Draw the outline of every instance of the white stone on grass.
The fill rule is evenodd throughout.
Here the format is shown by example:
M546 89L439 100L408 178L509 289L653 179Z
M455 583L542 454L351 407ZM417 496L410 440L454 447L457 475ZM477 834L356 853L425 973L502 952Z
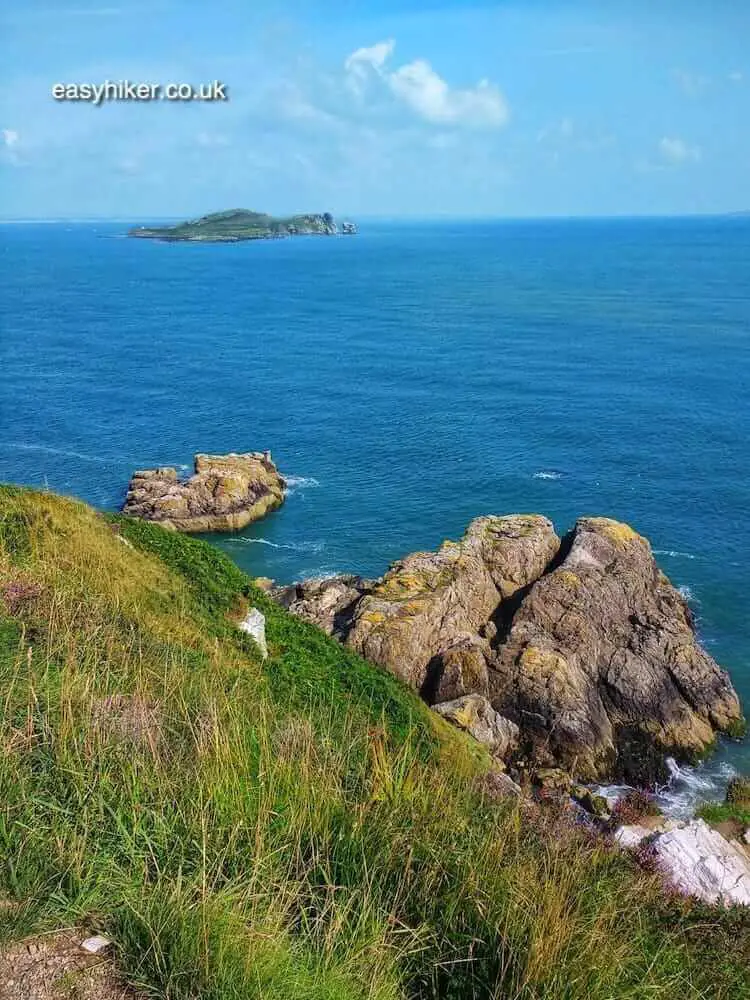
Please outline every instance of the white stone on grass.
M257 608L251 608L245 618L239 624L239 629L248 634L254 639L260 650L263 659L267 658L268 654L265 633L265 617Z
M622 848L632 848L636 847L647 838L653 835L654 831L637 824L620 826L615 833L615 840Z
M83 950L92 954L96 954L111 946L112 942L104 936L99 935L95 935L84 940L80 946Z

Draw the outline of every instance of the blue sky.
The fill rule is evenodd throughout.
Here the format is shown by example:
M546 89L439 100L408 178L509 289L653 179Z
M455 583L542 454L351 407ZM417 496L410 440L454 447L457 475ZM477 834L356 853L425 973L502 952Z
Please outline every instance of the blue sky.
M280 212L322 210L356 216L521 216L703 213L750 209L750 5L743 0L616 0L532 0L486 3L391 0L142 0L0 0L0 218L181 217L237 206ZM230 99L220 103L63 103L51 98L53 83L100 83L107 79L157 83L222 81Z

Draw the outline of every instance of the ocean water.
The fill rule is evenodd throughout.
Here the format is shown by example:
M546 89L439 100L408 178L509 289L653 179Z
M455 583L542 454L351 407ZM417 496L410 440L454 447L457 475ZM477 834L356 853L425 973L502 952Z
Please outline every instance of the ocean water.
M705 645L730 672L747 708L750 704L750 219L705 219L363 224L358 238L318 238L208 246L127 240L127 224L0 225L0 479L43 486L113 509L121 503L133 468L169 463L188 468L194 452L269 449L291 484L285 508L234 537L213 540L246 570L285 582L304 576L347 571L378 575L397 557L459 536L470 519L479 514L535 511L547 514L563 532L583 513L624 518L651 539L662 567L693 605ZM677 796L710 797L735 767L750 769L750 742L723 744L709 764L688 776L704 790L673 785Z

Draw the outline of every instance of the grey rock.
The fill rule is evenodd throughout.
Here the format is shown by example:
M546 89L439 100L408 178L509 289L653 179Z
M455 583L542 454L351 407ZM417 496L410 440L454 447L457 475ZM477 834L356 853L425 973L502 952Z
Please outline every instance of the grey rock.
M490 671L490 697L497 710L517 720L539 754L552 756L585 781L615 775L646 784L661 776L665 754L681 756L700 753L713 743L716 731L727 729L740 719L740 705L727 675L697 643L691 615L681 595L658 569L647 541L627 526L604 518L584 518L577 523L564 562L537 582L523 599Z
M447 541L435 552L417 552L395 563L379 581L364 581L354 575L309 581L272 591L276 600L418 690L429 704L442 704L475 695L488 699L497 714L519 726L530 773L559 769L584 782L620 779L633 784L650 784L665 777L665 756L691 757L710 747L719 731L733 731L741 717L739 702L728 677L698 643L688 605L656 565L648 542L625 524L604 518L582 518L561 546L550 521L538 515L475 518L460 542Z
M479 778L475 786L479 792L485 795L490 799L497 801L509 798L520 798L523 794L520 786L505 772L497 770L491 770Z
M430 662L422 690L423 697L431 704L450 701L472 693L477 693L486 696L488 692L488 660L491 655L490 644L478 635L462 639L439 654Z
M286 587L274 588L271 593L274 599L293 614L316 625L329 635L344 636L349 629L356 605L373 584L357 576L349 575L313 578Z
M501 759L507 757L518 745L519 730L515 723L499 715L485 698L477 694L470 694L452 701L435 705L434 710L448 721L467 732L476 740L486 746L493 755Z
M418 691L425 684L432 659L466 637L477 634L499 607L540 576L558 549L559 540L549 519L533 515L513 515L506 517L484 517L473 520L460 543L446 541L437 552L415 553L396 563L358 604L345 642L367 658L382 665Z

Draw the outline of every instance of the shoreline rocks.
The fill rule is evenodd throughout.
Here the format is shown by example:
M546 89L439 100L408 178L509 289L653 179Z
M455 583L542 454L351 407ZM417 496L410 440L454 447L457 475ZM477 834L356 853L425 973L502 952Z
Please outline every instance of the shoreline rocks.
M167 467L137 471L132 475L123 509L123 514L161 523L165 527L184 532L227 532L239 530L280 506L284 501L285 481L272 461L270 452L241 454L213 455L197 454L194 461L194 475L182 480L175 468Z
M316 625L329 635L342 639L350 627L353 609L365 593L369 592L374 583L353 575L309 579L286 587L274 587L269 591L276 601L292 613Z
M470 732L473 725L486 736L496 717L516 727L517 736L492 752L522 760L531 773L560 767L580 782L621 778L645 786L665 777L665 757L694 759L712 746L718 733L741 726L740 704L728 676L698 643L689 606L657 566L648 542L627 525L603 517L582 518L561 542L549 520L536 514L475 518L460 542L445 541L437 552L418 552L394 563L379 581L366 581L352 575L309 581L272 591L278 601L412 686L441 713ZM483 705L464 726L462 707ZM440 705L460 703L458 713Z

